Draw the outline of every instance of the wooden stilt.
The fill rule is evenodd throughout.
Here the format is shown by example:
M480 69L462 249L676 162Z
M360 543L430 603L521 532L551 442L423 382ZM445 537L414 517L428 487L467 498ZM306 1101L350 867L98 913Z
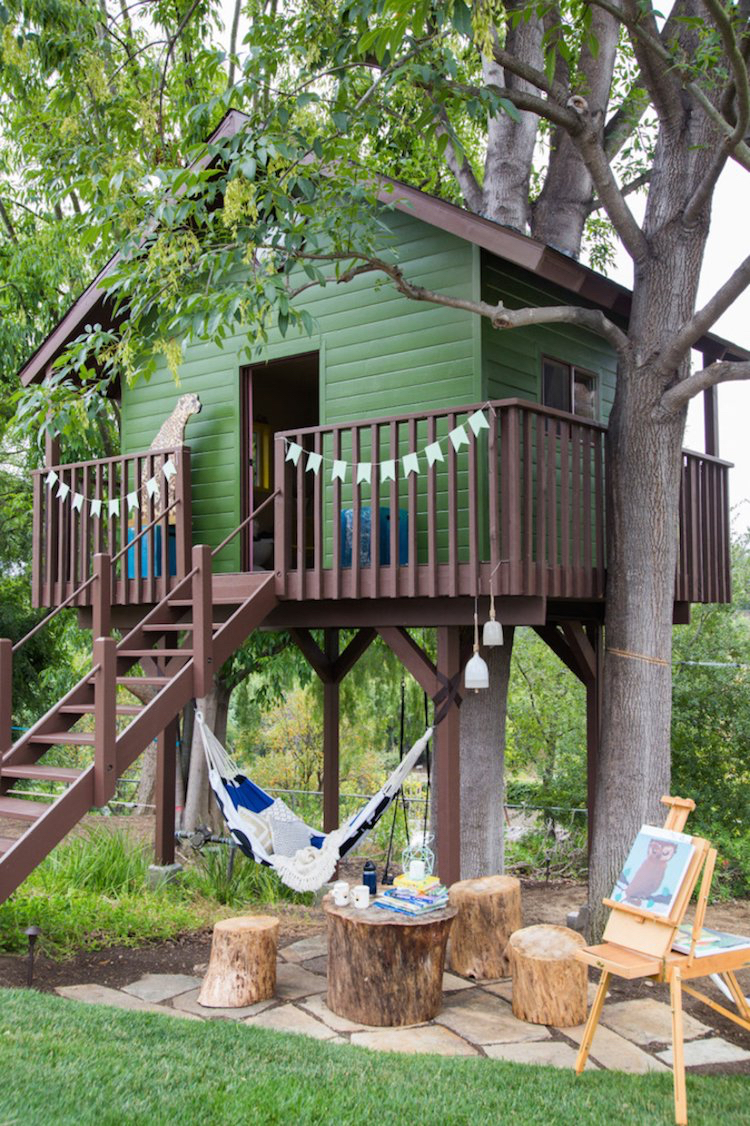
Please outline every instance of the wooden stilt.
M448 886L461 879L460 773L459 751L460 745L459 709L454 703L439 726L436 733L437 750L436 758L437 796L437 850L438 872L442 882ZM460 674L460 652L459 629L455 627L439 627L438 632L438 673L449 680Z
M601 976L594 1002L589 1013L575 1065L576 1074L581 1074L585 1067L589 1054L594 1035L601 1013L611 974L604 969Z
M157 739L156 800L155 864L164 866L173 864L175 857L175 792L177 724L176 718L168 724Z
M324 705L323 762L323 828L326 833L339 827L339 717L340 705L339 682L331 678L324 680L323 689ZM339 655L339 629L325 629L325 656L332 667Z
M670 993L672 1012L673 1053L673 1079L674 1085L675 1119L677 1126L687 1126L687 1109L684 1054L682 1004L682 982L680 969L675 967L671 974L670 981Z

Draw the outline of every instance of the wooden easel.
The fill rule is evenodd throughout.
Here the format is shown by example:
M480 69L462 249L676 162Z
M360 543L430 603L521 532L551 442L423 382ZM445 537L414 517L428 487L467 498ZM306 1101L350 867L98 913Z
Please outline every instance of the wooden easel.
M695 950L704 922L707 902L717 854L708 841L699 837L691 837L695 850L678 895L667 918L658 918L646 910L608 899L602 901L611 911L601 944L582 948L575 957L602 970L600 983L585 1028L575 1067L577 1075L584 1070L603 1005L610 977L614 975L627 979L648 978L669 984L672 1014L675 1121L680 1126L687 1125L687 1108L683 1041L682 992L688 993L745 1029L750 1030L750 1007L735 977L735 971L750 962L750 949L745 948L696 959ZM718 973L723 977L737 1005L739 1016L683 983L687 980ZM702 871L702 877L693 926L690 953L684 954L670 949ZM670 808L663 828L682 832L689 814L695 807L694 800L664 795L660 800Z

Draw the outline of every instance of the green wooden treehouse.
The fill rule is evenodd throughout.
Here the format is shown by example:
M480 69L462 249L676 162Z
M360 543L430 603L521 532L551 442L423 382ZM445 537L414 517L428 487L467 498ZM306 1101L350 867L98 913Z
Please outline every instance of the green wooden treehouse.
M605 340L583 329L552 325L499 332L470 313L410 301L365 275L346 285L309 291L305 297L317 331L313 337L271 335L262 355L247 364L241 334L220 349L207 344L188 347L177 388L166 367L150 382L121 388L121 455L87 463L61 464L55 441L47 441L47 463L34 480L33 603L47 608L75 605L93 632L93 671L13 746L10 737L12 646L0 640L0 816L19 830L0 840L0 900L8 895L87 811L112 797L116 780L153 739L159 737L157 851L165 863L173 856L175 718L190 699L205 695L213 673L256 628L288 629L325 684L324 828L338 824L338 682L378 633L436 702L459 701L463 662L458 629L472 621L474 598L494 592L501 623L532 626L587 686L589 762L597 754L602 622L606 595L605 436L615 385L615 356ZM576 302L627 323L630 292L542 244L399 183L386 217L409 279L452 294L514 307ZM730 595L727 463L719 460L714 391L705 399L705 453L684 453L675 621L686 621L690 602L728 602ZM460 772L457 705L438 728L438 854L444 882L459 878ZM23 385L44 379L56 358L89 320L112 323L99 275L19 373ZM82 772L44 766L45 750L66 743L94 745L94 764ZM158 692L144 708L118 706L115 686L128 683L137 663ZM54 779L67 787L51 805L13 795L17 780ZM434 666L405 630L417 626L438 627L438 660ZM160 448L153 440L183 395L200 397L201 413L176 415ZM745 358L746 353L712 335L698 344L707 358ZM70 730L88 712L95 716L93 735ZM241 115L229 114L215 137L241 128ZM360 631L341 654L338 630ZM309 630L326 630L321 650ZM112 624L123 632L118 644L109 635Z

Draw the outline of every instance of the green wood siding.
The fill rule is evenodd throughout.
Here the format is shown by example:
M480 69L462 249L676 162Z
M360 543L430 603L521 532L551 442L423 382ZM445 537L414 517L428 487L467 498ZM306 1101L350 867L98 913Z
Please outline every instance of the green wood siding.
M599 421L607 422L613 401L616 373L616 356L609 344L599 336L573 326L557 325L543 325L503 331L493 329L488 320L483 317L481 329L483 384L483 397L490 399L517 397L539 402L541 398L541 356L547 356L587 369L598 376ZM501 301L510 308L571 303L571 295L539 281L531 274L482 251L482 299L493 304Z
M481 399L480 337L470 313L410 301L396 293L389 283L375 285L375 275L365 275L348 284L310 290L304 298L318 330L314 338L290 333L285 340L274 330L260 356L245 353L246 338L241 332L228 339L221 350L204 343L188 346L177 387L164 366L150 382L122 390L122 449L127 453L147 448L181 393L195 392L200 395L204 410L189 421L185 438L192 451L194 541L216 545L240 521L241 473L240 369L245 365L316 350L320 351L320 423L324 424L451 406ZM409 280L462 297L478 295L477 253L470 244L397 212L386 217ZM232 571L240 568L239 544L236 540L217 560L217 569Z

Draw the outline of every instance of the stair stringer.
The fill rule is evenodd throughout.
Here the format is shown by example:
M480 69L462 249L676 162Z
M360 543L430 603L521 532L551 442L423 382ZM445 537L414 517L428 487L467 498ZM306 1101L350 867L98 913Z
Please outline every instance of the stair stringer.
M93 806L95 768L93 763L44 811L0 858L0 904L11 894ZM170 720L174 719L194 695L194 662L192 656L116 740L116 774L121 776ZM213 636L213 663L217 670L265 619L278 603L273 573L230 615ZM80 702L80 694L91 682L88 675L64 696L34 727L35 732L48 729L48 721L54 721L60 707L71 702ZM26 763L26 758L11 757L14 752L31 751L24 740L15 745L3 761L9 765L13 762ZM143 620L153 620L154 609Z

